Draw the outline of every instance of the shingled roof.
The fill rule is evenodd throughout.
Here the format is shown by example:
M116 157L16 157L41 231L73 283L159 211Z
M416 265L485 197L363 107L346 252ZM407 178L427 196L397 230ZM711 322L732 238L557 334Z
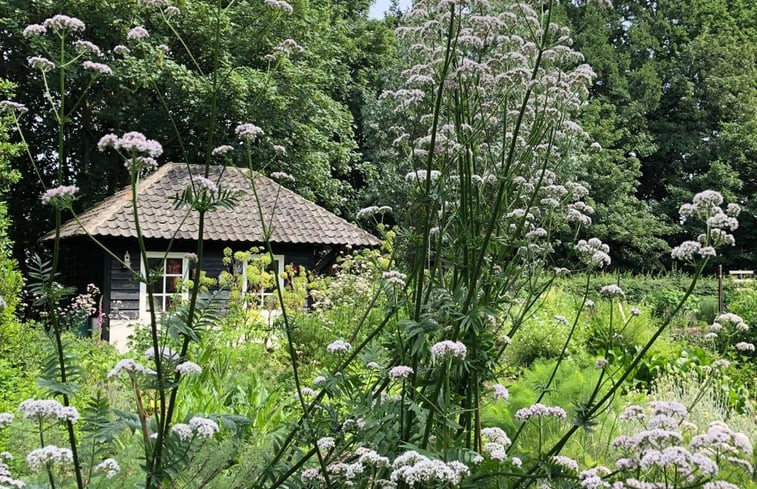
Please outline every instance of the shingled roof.
M272 227L271 243L367 246L376 246L381 243L376 237L264 176L255 176L255 186L260 199L266 223L270 222ZM179 239L197 240L199 219L197 212L182 208L176 209L174 198L190 184L190 170L193 176L203 176L204 166L179 163L167 163L141 181L138 188L138 206L141 230L144 238ZM204 239L213 241L236 242L262 242L262 229L256 202L250 186L249 169L213 166L210 170L210 179L216 182L223 169L220 184L224 189L240 191L241 197L234 209L220 208L206 213ZM80 215L78 223L72 220L61 226L61 238L85 235L83 228L92 236L136 237L130 187L126 188L109 197ZM53 237L51 232L45 239Z

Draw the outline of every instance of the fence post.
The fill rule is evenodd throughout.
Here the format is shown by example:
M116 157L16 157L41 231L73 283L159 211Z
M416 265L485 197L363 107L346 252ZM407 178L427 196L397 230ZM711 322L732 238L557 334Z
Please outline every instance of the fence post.
M723 273L722 264L718 264L718 309L720 315L724 312L723 295Z

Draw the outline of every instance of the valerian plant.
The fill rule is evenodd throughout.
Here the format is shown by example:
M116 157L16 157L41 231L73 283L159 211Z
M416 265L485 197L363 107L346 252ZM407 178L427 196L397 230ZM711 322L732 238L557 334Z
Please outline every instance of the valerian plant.
M508 402L507 380L499 364L557 275L568 271L550 267L556 245L551 232L564 222L574 226L577 242L566 245L587 275L610 264L609 248L596 238L577 240L578 232L590 225L593 210L584 200L590 189L569 177L580 160L573 157L589 143L583 130L573 121L587 95L594 74L571 47L570 33L553 22L553 2L512 3L481 0L418 0L397 32L406 63L403 84L382 97L403 122L394 145L409 170L403 183L412 220L399 227L391 258L379 261L364 302L357 305L351 332L326 346L318 372L304 370L295 342L296 324L284 298L276 268L273 273L299 417L277 441L245 487L435 487L730 488L718 475L719 468L746 467L751 450L741 435L718 423L695 435L679 405L660 403L630 409L643 424L639 433L616 440L620 455L615 470L593 465L585 467L562 453L575 433L594 426L693 290L695 279L676 308L627 364L615 365L610 354L617 334L633 324L633 318L610 319L606 334L598 340L597 379L587 398L575 400L574 407L548 405L547 393L566 358L584 306L569 323L571 329L550 377L533 404L513 413L518 427L510 434L484 417L486 407ZM175 420L182 384L203 370L192 358L192 346L215 321L201 292L205 213L234 205L237 195L222 186L223 169L212 164L229 162L240 146L217 145L215 127L224 119L214 102L232 68L216 55L201 66L175 28L190 61L211 79L212 90L204 169L174 201L176 206L198 216L199 228L187 302L162 316L154 308L155 281L161 270L130 270L145 286L150 307L149 348L117 363L107 377L123 383L134 403L133 412L113 416L104 398L91 399L83 416L70 404L77 391L70 375L76 371L61 339L60 301L72 292L58 282L61 212L72 212L78 189L64 178L66 123L76 105L66 106L65 73L77 63L98 76L107 76L114 68L83 56L102 56L103 50L77 37L86 28L80 20L60 15L25 30L35 40L51 33L60 53L30 58L29 64L43 76L58 69L60 87L45 94L60 125L59 168L56 184L41 197L56 211L56 228L52 259L33 259L37 304L45 310L56 353L43 386L61 400L26 400L19 409L39 433L39 447L25 457L29 468L40 471L53 488L72 478L79 489L118 475L119 463L114 438L126 426L140 435L145 489L175 487L200 447L234 429L240 420L219 414L191 414ZM689 262L698 276L720 246L732 243L736 208L721 209L721 195L707 190L682 209L682 215L704 220L704 234L673 249L673 257ZM143 134L131 131L104 135L98 145L101 151L116 151L130 174L134 220L142 262L149 263L139 223L138 190L140 179L158 165L163 146ZM235 133L250 170L250 190L258 204L264 248L272 260L272 217L259 203L254 172L266 169L252 158L254 145L267 144L265 129L246 121L224 128ZM140 52L152 53L150 32L141 24L128 31L115 53L130 64ZM180 11L165 0L141 1L169 26ZM621 287L609 284L600 289L611 310L625 298ZM0 484L22 487L5 462L0 462ZM266 5L285 16L293 10L285 1L265 0ZM300 48L294 41L284 41L270 61ZM383 307L384 317L369 329L367 319L374 307ZM215 8L215 36L220 39L224 2ZM64 432L65 447L49 443L60 427ZM20 116L24 108L5 101L2 108ZM1 413L0 429L13 422L13 414ZM387 210L377 206L359 217L374 217ZM289 174L270 175L291 184ZM82 443L91 457L82 461ZM77 438L76 423L86 436Z
M111 479L119 472L119 463L108 455L116 448L103 442L113 440L118 431L128 427L142 434L144 482L146 488L170 487L191 459L191 455L203 441L215 438L222 426L238 431L244 421L219 414L210 417L191 416L182 423L174 419L183 378L202 373L202 367L190 361L190 345L199 341L202 331L212 326L214 319L208 300L200 295L205 215L219 207L234 207L238 195L209 178L211 162L229 152L229 147L213 147L219 116L216 103L233 68L220 59L218 44L225 19L225 1L212 6L215 40L209 78L212 86L204 174L193 175L188 189L174 197L175 205L199 216L198 243L190 279L189 299L167 315L157 314L154 301L155 281L161 274L161 269L133 268L92 236L88 236L145 287L148 295L150 347L144 354L145 365L136 359L121 360L110 372L109 379L123 379L133 394L135 413L112 412L103 398L94 399L82 418L72 403L78 392L75 382L78 369L63 340L65 309L60 305L74 290L61 284L58 271L61 258L60 231L64 211L79 221L73 209L79 188L70 183L76 176L68 174L67 149L70 145L68 125L77 114L89 88L101 77L132 66L139 55L150 57L149 31L141 25L131 28L124 36L123 43L106 50L83 38L87 26L79 19L61 14L25 27L23 35L40 54L29 57L28 64L42 79L45 89L43 94L58 129L57 148L38 150L54 152L58 158L51 188L43 171L36 172L45 190L40 200L55 212L55 228L50 259L33 256L29 262L31 282L29 288L50 332L54 351L39 385L60 400L28 400L19 407L24 416L37 421L40 447L27 455L27 464L31 470L45 473L50 487L65 486L70 476L78 489L100 485L102 478ZM163 151L161 144L136 131L128 131L122 134L105 134L98 143L99 151L114 151L122 159L130 177L132 207L141 261L147 265L147 250L140 227L138 193L141 178L156 168ZM160 19L186 50L186 54L200 73L205 73L173 23L182 12L166 0L140 0L136 16L145 15ZM88 86L72 100L66 83L71 75L82 71L92 75ZM22 139L23 135L18 120L28 111L22 104L4 100L0 108L13 116ZM46 435L59 424L67 433L65 448L47 444ZM286 1L264 3L274 13L269 20L274 22L293 11ZM24 483L11 477L7 465L2 463L0 484L21 487ZM3 413L0 428L12 422L12 415ZM30 163L35 166L34 149L26 147ZM239 137L250 137L250 131L238 131ZM175 351L169 345L170 339L179 345ZM82 460L82 449L92 457ZM74 426L81 421L85 423L79 430ZM274 69L278 58L272 54ZM33 117L46 117L42 112Z
M391 128L398 134L394 144L407 163L408 221L398 234L398 245L408 250L403 272L387 269L375 290L385 294L390 287L402 300L385 302L386 316L375 329L360 335L363 319L358 319L352 337L335 339L326 349L324 368L307 387L298 375L296 354L290 353L303 414L268 463L255 486L276 488L298 480L311 487L355 486L360 487L611 487L603 478L612 472L596 467L581 471L578 462L559 454L580 428L592 427L673 317L668 317L628 365L613 365L607 357L597 359L598 381L587 399L578 400L573 411L539 402L550 389L550 379L534 405L515 413L521 427L510 436L497 426L484 427L482 411L487 404L507 401L508 389L498 380L498 362L558 272L548 267L555 246L550 231L559 223L574 223L576 231L590 224L593 209L583 201L589 191L582 183L568 180L577 161L571 157L585 145L586 133L570 118L578 112L594 73L570 47L570 33L552 22L552 4L445 0L416 2L397 32L407 63L403 86L381 95L405 123ZM588 272L610 265L609 248L596 238L579 241L571 247ZM698 275L725 239L720 221L710 220L698 251L689 256ZM602 352L609 358L615 335L632 324L635 312L619 325L612 319ZM611 304L624 299L622 288L611 284L600 291ZM696 484L719 484L707 470L691 479ZM543 437L545 431L561 433L554 442ZM554 370L561 368L568 346L567 342ZM361 218L381 209L377 205L360 213ZM682 480L667 487L687 487ZM616 480L615 487L635 487ZM576 316L568 343L579 320Z

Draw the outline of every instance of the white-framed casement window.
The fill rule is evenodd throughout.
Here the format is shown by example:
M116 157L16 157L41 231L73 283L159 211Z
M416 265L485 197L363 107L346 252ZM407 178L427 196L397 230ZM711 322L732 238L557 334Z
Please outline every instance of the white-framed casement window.
M284 288L284 255L274 254L272 262L265 265L254 259L249 262L245 261L235 263L234 274L241 274L241 292L243 297L245 297L245 305L255 304L258 307L266 308L271 304L278 304L275 294L276 290L274 279L274 269L278 276L280 288Z
M157 278L154 283L153 301L155 306L155 312L160 314L170 309L176 296L186 299L187 293L182 290L182 285L189 277L189 261L182 252L151 252L146 252L148 264L141 262L141 272L144 277L148 269L157 273ZM149 305L146 284L140 282L140 315L146 318L149 314Z

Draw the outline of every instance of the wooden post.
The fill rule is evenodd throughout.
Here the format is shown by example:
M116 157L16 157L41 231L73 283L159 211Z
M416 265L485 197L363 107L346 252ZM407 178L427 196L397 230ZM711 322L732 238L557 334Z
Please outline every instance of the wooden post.
M724 312L723 287L723 268L721 263L718 267L718 309L720 315Z

